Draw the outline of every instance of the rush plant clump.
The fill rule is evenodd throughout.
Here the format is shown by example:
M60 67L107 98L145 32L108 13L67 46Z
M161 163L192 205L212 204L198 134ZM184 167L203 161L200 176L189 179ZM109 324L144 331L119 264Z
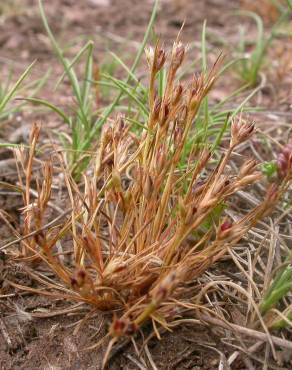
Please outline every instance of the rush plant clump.
M184 305L190 305L196 291L196 280L207 269L223 257L227 250L240 241L256 223L271 212L291 182L291 147L287 146L279 158L279 169L277 179L268 186L260 204L232 221L226 215L237 192L261 181L263 176L254 160L243 156L238 172L233 172L230 165L237 148L252 137L255 131L254 123L239 117L232 119L230 140L219 160L208 142L193 143L184 167L180 162L190 130L196 130L196 119L201 103L215 84L220 57L209 72L193 76L189 81L182 83L176 79L177 72L184 60L186 49L182 43L176 41L169 56L158 42L154 49L147 49L146 54L149 67L149 117L142 133L133 133L126 119L121 114L114 120L108 120L103 127L97 152L93 159L91 175L83 175L83 184L77 186L69 172L63 165L62 157L56 153L62 168L71 205L66 214L71 216L65 221L55 220L54 224L48 222L47 209L51 198L54 167L49 160L43 167L43 181L36 181L38 197L32 202L29 189L32 183L32 165L40 127L35 126L31 136L30 151L27 156L18 151L17 156L25 174L24 211L24 237L21 243L23 256L30 261L45 261L62 283L54 284L45 279L38 280L47 285L46 294L87 303L101 310L115 310L115 316L109 332L115 338L134 334L145 322L152 322L154 328L161 325L167 328L169 323ZM157 78L163 65L168 65L166 84L161 98L157 94Z

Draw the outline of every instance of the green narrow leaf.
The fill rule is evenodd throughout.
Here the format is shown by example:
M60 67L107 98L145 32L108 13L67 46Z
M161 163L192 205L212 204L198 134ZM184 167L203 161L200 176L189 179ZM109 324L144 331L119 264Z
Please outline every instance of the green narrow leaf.
M60 109L51 103L45 100L37 98L24 98L20 100L23 100L28 101L32 103L41 105L46 107L58 114L64 121L65 123L69 124L70 122L70 120L68 116Z
M96 134L100 128L106 121L109 116L113 111L115 107L119 102L122 96L123 96L123 92L120 92L112 104L104 110L102 118L98 119L95 124L90 134L83 144L82 146L82 150L88 149L93 138ZM132 66L130 70L132 74L134 73L143 54L145 46L149 37L153 25L156 17L158 6L158 0L156 0L154 4L151 16L142 42ZM127 83L130 81L131 77L129 74L125 82Z
M11 99L23 81L30 72L36 62L35 60L34 62L29 65L28 67L20 77L17 81L0 102L0 112L2 112L5 107L10 99Z

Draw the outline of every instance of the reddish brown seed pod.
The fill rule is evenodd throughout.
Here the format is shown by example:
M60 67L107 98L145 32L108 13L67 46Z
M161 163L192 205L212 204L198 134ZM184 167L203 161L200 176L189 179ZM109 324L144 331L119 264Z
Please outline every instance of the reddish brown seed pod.
M125 336L131 336L136 332L138 328L137 324L131 321L128 318L122 319L123 318L119 319L115 318L113 321L113 322L110 329L111 334L116 337Z
M171 67L175 70L177 70L179 68L183 61L185 54L185 46L180 42L175 42L173 46L172 54Z
M78 287L78 283L76 278L72 277L70 279L70 283L73 289L79 288Z
M230 220L226 219L225 219L219 227L218 234L217 232L217 237L220 241L228 236L230 236L230 234L232 231L233 224Z
M83 270L79 270L77 273L78 278L82 280L84 280L86 277L86 272Z
M85 283L87 278L87 274L85 270L83 269L77 269L71 277L70 280L71 286L75 289L82 287Z
M159 72L165 63L166 59L166 54L164 50L162 49L158 49L156 52L154 63L155 73Z
M232 223L230 221L226 221L222 223L220 227L220 230L223 232L230 229L232 227Z
M111 331L114 336L120 336L124 334L124 330L126 325L124 320L120 319L114 319L114 320L111 327Z
M166 104L163 104L161 108L160 113L159 122L161 126L163 126L167 120L169 113L170 109L169 111L169 106L166 102Z
M175 89L173 93L172 100L172 104L174 105L178 104L179 100L180 101L183 91L183 86L180 84L178 84Z
M231 141L231 145L237 145L245 141L250 138L253 133L255 129L255 123L250 121L244 120L240 117L238 118L233 119L231 126L231 136L232 140Z

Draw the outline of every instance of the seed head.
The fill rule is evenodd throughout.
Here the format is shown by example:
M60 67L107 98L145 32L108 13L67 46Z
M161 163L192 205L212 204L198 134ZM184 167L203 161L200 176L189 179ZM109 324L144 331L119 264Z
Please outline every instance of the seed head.
M171 63L171 67L176 71L179 68L183 61L185 54L185 46L180 42L175 42L173 46L172 53Z
M232 229L233 224L232 223L229 219L226 218L222 223L219 228L218 236L218 239L223 239L227 237L230 233Z
M119 114L117 118L117 121L115 126L115 130L118 131L123 131L126 126L125 121L125 116L121 114Z
M186 105L182 105L182 106L179 112L179 120L182 124L183 123L186 121L188 113L188 107Z
M118 142L120 140L124 133L126 126L125 119L124 115L120 114L117 117L116 122L115 120L114 126L113 135L115 142Z
M164 50L159 48L156 48L154 56L154 69L155 73L156 73L161 70L163 66L165 63L166 58L166 54Z
M94 287L92 279L88 273L82 268L78 269L77 269L71 277L70 282L71 282L71 286L74 290L78 291L81 295L86 297L92 295L94 291Z
M41 128L39 124L34 123L32 129L30 133L30 142L31 146L34 146L38 140L40 134L40 130Z
M231 129L231 146L234 146L239 144L245 141L250 138L254 131L254 122L251 122L244 120L240 117L232 120Z
M170 104L166 103L162 105L160 112L159 122L161 126L163 126L167 120L170 110L169 109L169 105Z
M87 275L87 273L82 269L78 269L80 270L76 270L71 278L71 284L74 289L82 287L85 283Z
M180 84L178 84L175 89L173 93L172 100L172 105L178 105L176 104L180 101L183 91L183 86Z
M104 147L106 147L107 143L108 145L112 139L113 135L113 130L111 126L107 123L102 127L101 142Z
M137 331L138 327L135 323L131 321L127 318L122 319L124 318L119 319L115 318L112 324L110 329L110 333L115 337L118 337L126 335L127 336L131 336Z
M226 220L226 221L223 222L220 227L220 230L223 232L230 229L232 227L232 223L231 222Z
M149 68L152 69L154 62L154 49L151 47L145 47L145 50L146 58Z
M253 174L256 168L257 163L254 159L250 159L244 163L240 169L239 174L239 178L242 178L249 175Z
M166 54L164 50L162 49L157 45L155 49L151 47L147 47L146 46L145 51L147 62L149 67L153 72L155 74L160 71L164 64L166 59Z

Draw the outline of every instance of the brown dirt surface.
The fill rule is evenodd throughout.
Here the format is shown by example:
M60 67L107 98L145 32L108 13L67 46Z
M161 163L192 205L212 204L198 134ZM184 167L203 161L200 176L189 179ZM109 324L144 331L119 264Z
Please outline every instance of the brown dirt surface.
M41 370L58 369L82 370L99 369L107 346L106 340L99 349L85 350L99 341L106 333L111 317L97 312L84 321L90 309L77 307L72 302L40 296L13 288L9 282L36 288L36 282L28 275L24 266L7 260L0 250L0 370ZM151 0L52 0L44 2L50 25L61 45L70 48L69 53L75 53L88 37L94 39L96 60L100 63L105 63L107 50L113 50L127 61L131 61L143 37L153 4ZM32 75L36 80L50 68L54 73L39 95L66 106L71 100L70 93L65 84L56 95L53 91L55 77L63 72L53 53L41 21L36 0L11 0L0 2L0 56L1 76L7 76L11 67L17 77L30 62L37 59ZM198 53L203 22L206 18L210 35L210 59L213 60L222 48L229 53L228 47L222 44L222 39L226 39L230 49L236 46L238 21L231 13L238 8L240 1L218 0L162 0L154 30L166 44L173 42L184 21L183 41L196 44L191 58L195 58ZM198 324L187 325L174 329L172 333L163 333L160 341L153 337L148 343L148 349L158 370L177 369L209 370L218 368L220 359L235 351L228 332ZM284 121L287 128L287 136L291 135L292 114L291 109L291 69L291 43L284 37L276 40L274 49L269 51L274 68L266 69L267 87L254 98L254 103L267 108L262 112L258 112L256 119L272 126ZM53 113L45 114L28 106L23 112L7 118L0 128L0 143L13 139L15 143L22 141L26 142L32 121L42 121L44 128L44 141L48 139L46 127L55 128L61 125ZM124 369L153 369L145 353L139 360L137 353L150 333L147 328L132 341L128 340L118 351L113 352L108 368L113 370ZM0 192L0 209L8 214L12 225L20 224L21 196L8 197L10 192ZM6 149L0 149L0 180L13 184L17 179L12 153ZM230 79L220 81L212 96L214 102L222 99L239 86L235 76L231 74ZM1 217L0 226L1 246L15 237ZM246 363L239 359L233 362L232 369L245 369ZM249 35L252 39L256 31L246 18L245 23L250 29ZM233 310L233 321L241 321L240 310ZM223 361L223 369L230 369Z

